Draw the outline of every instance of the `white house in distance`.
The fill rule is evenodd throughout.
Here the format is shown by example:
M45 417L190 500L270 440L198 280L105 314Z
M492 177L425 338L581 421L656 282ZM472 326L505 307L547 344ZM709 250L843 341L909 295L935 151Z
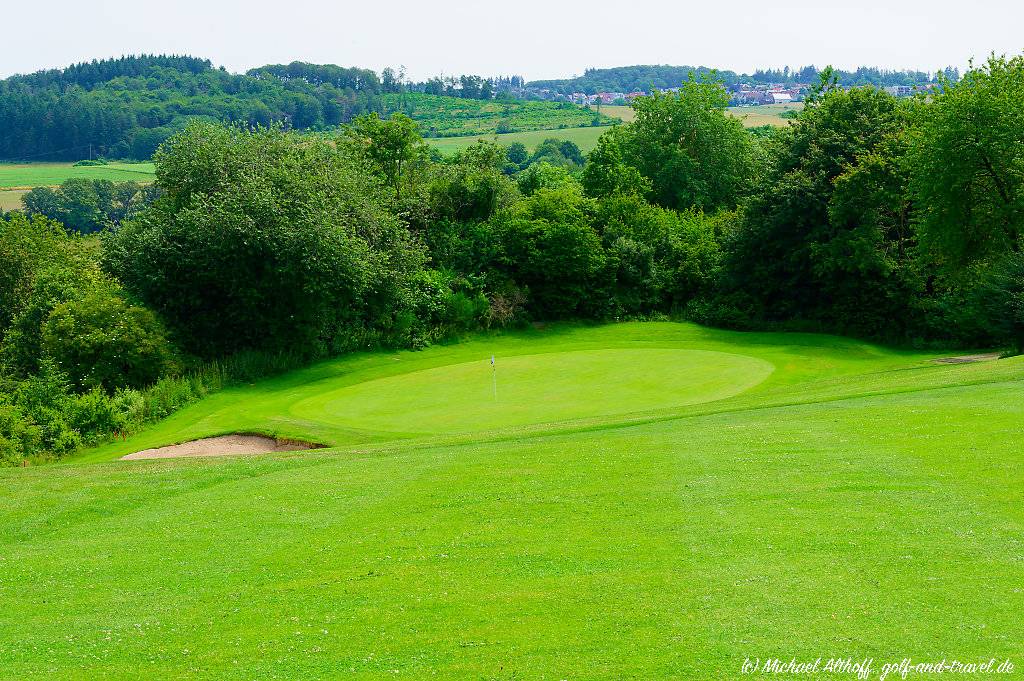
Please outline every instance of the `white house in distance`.
M793 101L793 97L790 93L786 92L780 92L774 91L769 93L773 104L781 104L790 103Z

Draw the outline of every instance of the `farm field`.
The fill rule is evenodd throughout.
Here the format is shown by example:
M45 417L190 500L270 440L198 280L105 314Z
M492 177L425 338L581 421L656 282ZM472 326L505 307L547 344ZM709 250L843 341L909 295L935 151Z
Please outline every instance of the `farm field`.
M481 100L415 93L383 95L382 104L387 114L399 112L408 116L419 124L420 132L426 137L445 137L484 134L495 134L505 126L509 129L522 132L591 125L598 113L576 105L537 101L511 100ZM610 124L615 122L613 118L600 117L601 123Z
M936 363L949 353L898 351L834 336L713 331L689 324L633 323L601 326L558 324L412 352L365 352L215 394L134 437L93 449L63 465L0 470L5 499L0 515L0 678L335 678L736 678L745 657L874 657L876 668L906 656L1017 659L1024 655L1022 532L1024 528L1024 358L965 364ZM256 432L320 442L333 449L249 457L118 461L127 452L231 432Z
M606 115L620 120L627 123L632 122L635 118L635 111L631 106L625 105L602 105L601 112Z
M801 111L804 105L801 101L787 104L774 104L744 107L731 107L727 110L733 115L742 118L745 127L759 127L765 125L769 125L777 127L785 127L789 121L779 115L787 111Z
M507 145L519 142L531 150L548 138L573 141L585 154L596 148L599 136L609 130L610 126L600 126L597 127L570 128L524 132L443 138L429 138L424 141L446 154L455 153L475 144L479 140L485 140Z
M798 103L788 104L776 104L746 107L731 107L727 110L733 115L743 119L745 127L757 127L765 125L780 127L787 125L788 120L779 115L784 112L791 110L800 111L803 107L803 103ZM635 111L629 106L610 106L601 106L601 113L628 123L635 119Z
M22 208L22 198L30 190L0 190L0 211L10 211Z
M155 179L155 166L151 163L111 163L101 166L75 166L71 163L43 163L21 164L0 163L0 189L28 189L41 186L55 186L70 178L106 179L114 181L125 181L148 182Z

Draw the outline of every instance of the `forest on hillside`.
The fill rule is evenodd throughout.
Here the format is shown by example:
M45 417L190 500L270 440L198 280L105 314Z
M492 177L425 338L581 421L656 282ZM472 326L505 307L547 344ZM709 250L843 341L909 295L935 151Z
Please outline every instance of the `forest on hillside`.
M146 159L173 133L182 130L189 119L239 122L248 125L267 125L282 121L299 130L340 124L363 112L374 109L381 90L380 80L369 70L330 68L330 76L317 81L281 77L271 71L240 75L214 68L208 60L175 56L139 56L79 64L68 68L0 80L0 126L6 133L0 137L0 159L32 161L78 160L92 156Z

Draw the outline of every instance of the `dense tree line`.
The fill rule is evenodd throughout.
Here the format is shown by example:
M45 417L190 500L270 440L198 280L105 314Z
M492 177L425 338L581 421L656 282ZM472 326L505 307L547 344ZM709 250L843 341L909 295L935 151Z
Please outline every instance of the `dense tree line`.
M82 234L97 232L107 227L115 227L125 220L131 219L151 204L161 193L160 186L153 184L141 184L133 182L118 182L102 179L70 178L57 188L38 187L28 192L22 199L25 212L31 215L40 215L62 224L69 229Z
M717 70L706 67L656 65L639 65L601 69L587 69L583 75L570 79L540 80L527 83L529 89L549 89L562 94L577 92L649 92L652 88L663 89L679 87L693 76L703 78L713 78L728 86L744 83L750 84L813 83L820 77L821 71L812 65L794 69L759 69L751 74L741 74L727 70ZM853 71L831 70L838 80L838 84L845 87L872 85L879 87L902 85L912 86L935 82L933 74L917 71L884 70L872 67L861 67ZM956 81L960 73L951 67L944 70L944 77Z
M85 442L137 427L230 381L357 348L388 346L420 347L456 333L541 319L612 319L674 316L721 326L841 332L903 344L984 345L1024 351L1024 108L1016 95L1024 84L1024 58L990 59L927 99L897 99L874 87L843 89L827 70L793 125L767 136L753 136L727 114L721 84L691 79L675 94L640 99L635 122L607 132L589 158L553 139L529 151L482 142L447 160L430 154L410 118L362 115L332 141L288 131L194 122L163 145L156 156L159 196L118 223L109 218L102 236L81 236L41 214L10 214L0 226L0 462L63 455Z
M240 75L213 68L208 61L187 57L158 57L142 56L82 64L63 70L9 78L0 82L0 160L76 160L90 156L148 159L160 144L194 118L265 126L280 122L297 129L317 129L339 125L364 112L381 110L381 85L374 73L363 70L301 64L270 66Z
M384 90L379 76L371 70L355 68L346 68L334 65L320 65L296 61L285 65L268 65L249 70L246 74L253 77L269 76L285 80L300 80L312 85L330 85L339 89L378 94Z

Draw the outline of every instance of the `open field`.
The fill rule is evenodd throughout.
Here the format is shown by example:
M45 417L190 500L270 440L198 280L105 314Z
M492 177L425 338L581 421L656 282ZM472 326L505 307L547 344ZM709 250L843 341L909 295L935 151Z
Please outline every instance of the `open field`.
M635 111L631 106L609 105L601 105L601 113L608 116L621 120L627 123L632 122L635 118Z
M746 127L757 127L765 125L780 127L787 125L788 120L779 116L783 112L789 110L800 111L803 107L803 103L793 103L791 104L777 104L747 107L732 107L727 110L733 115L742 118ZM605 115L616 118L628 123L635 119L635 113L630 106L601 106L601 112Z
M22 208L22 198L30 190L0 190L0 211L10 211Z
M522 143L531 150L548 138L573 141L585 154L596 148L599 136L609 130L610 126L595 127L571 128L502 134L498 135L493 134L476 136L444 138L432 138L426 140L430 145L447 154L463 150L480 140L486 140L505 145L509 145L518 142Z
M358 354L214 395L127 441L101 446L64 465L0 470L0 677L29 678L735 678L745 657L875 657L875 668L903 657L1018 660L1024 657L1024 547L1024 358L948 366L931 361L941 354L897 351L826 335L713 332L690 324L654 323L585 327L557 325L413 351ZM334 449L235 458L117 461L130 451L230 432L257 432L333 444ZM488 359L497 356L497 399Z
M20 164L0 163L0 189L28 189L41 186L55 186L70 178L106 179L116 181L150 182L155 179L155 169L153 163L112 163L102 166L75 166L71 163L42 163Z
M732 114L743 119L745 127L758 127L766 125L781 127L788 125L789 120L779 115L786 111L801 111L805 105L801 102L787 104L774 104L744 107L732 107L727 110Z

